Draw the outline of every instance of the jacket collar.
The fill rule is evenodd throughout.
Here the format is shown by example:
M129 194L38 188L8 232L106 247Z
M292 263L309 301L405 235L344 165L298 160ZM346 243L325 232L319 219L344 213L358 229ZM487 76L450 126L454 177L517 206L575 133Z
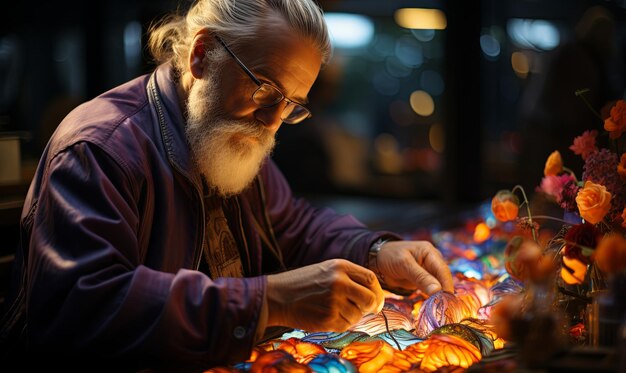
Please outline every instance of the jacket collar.
M201 178L196 165L193 159L185 134L185 121L179 103L176 82L172 74L172 66L169 64L162 64L155 70L150 78L148 85L148 93L149 99L154 108L156 113L164 147L169 161L172 165L175 168L199 187L201 186Z

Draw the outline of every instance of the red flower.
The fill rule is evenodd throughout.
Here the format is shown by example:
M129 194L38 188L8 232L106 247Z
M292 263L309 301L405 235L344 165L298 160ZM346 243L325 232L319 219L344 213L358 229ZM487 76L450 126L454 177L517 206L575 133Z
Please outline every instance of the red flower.
M570 336L576 340L580 340L584 337L586 332L585 327L583 323L579 323L572 326L571 326L569 334L570 334Z
M568 148L578 155L581 155L582 159L586 159L590 154L597 150L596 143L596 139L598 132L597 130L593 130L589 131L585 131L582 135L575 138L572 145Z
M592 224L586 222L584 223L572 226L566 233L564 238L566 242L564 248L563 255L569 258L576 259L588 264L591 263L590 252L585 252L582 248L595 249L602 235L602 233Z

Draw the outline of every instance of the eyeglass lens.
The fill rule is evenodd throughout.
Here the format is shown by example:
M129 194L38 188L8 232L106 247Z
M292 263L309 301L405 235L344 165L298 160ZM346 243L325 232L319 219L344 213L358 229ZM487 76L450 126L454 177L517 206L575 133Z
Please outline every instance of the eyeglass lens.
M281 92L271 85L262 83L253 95L253 100L259 105L265 107L270 107L277 104L285 98ZM302 106L296 103L289 101L288 102L281 115L281 119L285 122L291 124L297 123L307 118L310 112Z

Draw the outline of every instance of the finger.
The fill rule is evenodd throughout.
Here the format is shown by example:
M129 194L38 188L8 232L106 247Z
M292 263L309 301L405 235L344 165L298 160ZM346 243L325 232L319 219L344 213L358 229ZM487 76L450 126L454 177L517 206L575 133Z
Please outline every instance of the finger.
M363 316L357 304L352 302L348 302L349 304L339 310L339 317L344 321L340 327L344 331L348 329L360 321Z
M363 315L370 313L378 313L384 304L384 294L381 287L380 291L380 295L378 294L370 288L366 287L361 284L354 281L347 275L344 285L343 293L347 299L359 308Z
M454 293L454 284L452 275L449 267L438 250L434 249L430 251L423 257L422 267L429 273L436 278L441 287L442 290L452 293Z
M368 269L349 262L348 261L346 273L351 280L362 287L361 289L355 288L355 291L359 290L361 295L357 294L354 296L364 296L360 302L356 299L353 300L359 303L363 303L363 299L372 299L366 302L366 305L367 313L371 312L378 313L384 307L384 293L380 284L374 273ZM373 294L373 299L369 298L369 294ZM362 293L365 289L368 293L366 294Z

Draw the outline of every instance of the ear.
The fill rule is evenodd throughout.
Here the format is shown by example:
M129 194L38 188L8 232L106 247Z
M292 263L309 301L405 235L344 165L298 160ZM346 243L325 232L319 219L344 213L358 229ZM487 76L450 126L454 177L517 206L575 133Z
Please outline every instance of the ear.
M207 51L212 49L214 47L215 41L210 31L206 28L201 28L195 35L192 42L189 58L189 65L191 74L197 79L202 78L204 68L206 67L204 61Z

